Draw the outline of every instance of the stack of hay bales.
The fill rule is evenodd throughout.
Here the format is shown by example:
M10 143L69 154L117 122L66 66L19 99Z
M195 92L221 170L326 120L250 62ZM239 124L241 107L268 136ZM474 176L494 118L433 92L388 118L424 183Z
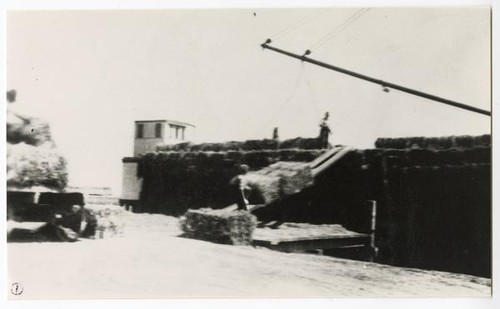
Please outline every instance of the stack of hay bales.
M256 225L256 217L246 211L238 211L216 210L206 208L195 210L188 210L184 217L180 221L181 227L186 237L214 242L216 243L238 245L248 245L252 243L252 235Z
M321 141L317 138L308 138L296 137L298 138L289 139L281 141L273 139L252 140L240 141L231 141L219 143L206 143L194 144L189 142L170 145L161 144L157 145L157 151L170 151L203 152L212 151L216 152L239 151L253 151L268 150L291 149L313 150L322 149Z
M491 147L491 135L487 134L479 136L471 136L467 135L457 136L431 137L416 137L394 138L380 138L376 140L375 145L376 148L401 149L421 148L424 149L434 149L438 150L442 149L459 148Z
M280 161L295 162L309 162L323 154L325 150L282 149L282 150L242 151L212 152L175 152L171 151L165 152L149 153L137 158L124 158L122 162L138 162L137 176L143 178L140 202L134 211L139 212L160 213L177 216L184 214L187 209L194 209L206 207L215 208L223 208L234 202L234 195L229 189L229 183L238 173L242 164L248 165L251 170L258 170ZM257 198L253 203L261 205L264 201Z
M66 187L68 180L68 176L66 170L66 161L59 152L51 136L49 124L41 119L31 117L17 113L14 104L16 91L8 91L9 103L7 109L6 121L7 127L7 161L7 186L9 190L30 189L34 187L44 187L49 189L58 191L62 190Z
M313 185L314 181L309 163L297 162L278 162L257 171L249 173L241 177L243 182L254 191L259 192L267 205L285 197L299 192L305 188Z
M323 148L321 144L321 142L319 138L306 138L299 137L295 138L286 140L280 142L280 146L279 144L280 149L290 149L294 148L301 149L321 149Z

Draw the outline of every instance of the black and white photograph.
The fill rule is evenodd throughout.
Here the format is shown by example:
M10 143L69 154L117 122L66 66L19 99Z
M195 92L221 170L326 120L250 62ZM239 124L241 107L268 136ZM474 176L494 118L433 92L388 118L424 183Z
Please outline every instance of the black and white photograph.
M8 300L148 299L372 298L492 298L492 165L492 11L490 5L389 7L366 6L213 7L137 9L27 9L6 11L6 115L6 209L6 296Z

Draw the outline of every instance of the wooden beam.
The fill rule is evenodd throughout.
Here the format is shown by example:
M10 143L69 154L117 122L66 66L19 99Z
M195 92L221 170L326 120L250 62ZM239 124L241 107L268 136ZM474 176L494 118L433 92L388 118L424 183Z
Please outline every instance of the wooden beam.
M281 54L306 62L335 71L354 77L373 83L378 84L385 88L390 88L421 97L441 103L484 115L491 116L491 112L468 105L450 100L440 97L419 91L399 85L371 77L332 65L307 57L304 55L302 56L268 45L269 40L261 45L262 48L274 51Z

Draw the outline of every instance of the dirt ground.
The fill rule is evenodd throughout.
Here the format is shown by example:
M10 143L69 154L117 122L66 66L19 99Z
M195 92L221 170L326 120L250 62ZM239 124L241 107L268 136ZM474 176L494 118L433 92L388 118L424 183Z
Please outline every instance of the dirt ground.
M146 214L134 214L123 211L117 206L94 206L104 214L101 221L104 226L101 239L80 241L73 243L8 243L8 284L18 283L22 288L22 293L9 294L9 299L61 299L104 298L210 298L335 297L485 297L491 296L491 280L467 275L402 268L315 255L282 253L262 248L229 246L178 237L180 233L177 219L169 216Z

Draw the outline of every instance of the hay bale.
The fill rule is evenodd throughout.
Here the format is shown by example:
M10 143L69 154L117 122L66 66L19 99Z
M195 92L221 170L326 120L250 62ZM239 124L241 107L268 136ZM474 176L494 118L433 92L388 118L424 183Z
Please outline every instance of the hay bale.
M183 142L185 143L171 144L158 144L156 147L156 151L190 151L190 149L193 144L189 142Z
M458 136L455 138L456 142L456 147L465 148L469 148L473 147L474 137L467 135L463 135L465 136Z
M474 138L473 143L474 147L491 147L491 135L482 135Z
M66 170L66 160L60 154L50 141L39 146L33 146L22 142L17 144L7 144L7 184L8 188L24 189L28 189L32 187L39 186L54 190L63 190L68 181L68 176Z
M426 149L422 149L420 148L418 149L412 149L406 152L406 156L408 163L409 166L417 165L421 166L422 165L433 165L437 163L439 159L438 158L438 154L434 151Z
M301 162L310 162L320 156L328 150L322 150L316 149L318 150L298 150L293 152L290 156L290 161Z
M242 176L241 176L243 184L251 189L252 195L256 195L259 197L261 197L265 204L269 204L280 199L283 196L281 188L282 186L280 177L271 175L266 175L260 174L256 172L251 172L247 174Z
M266 204L271 203L286 196L294 194L313 184L313 176L309 164L300 162L277 162L258 171L248 173L241 178L252 190L260 193Z
M376 140L375 145L376 148L397 149L414 148L430 149L439 150L455 148L460 148L487 147L491 147L491 136L487 135L475 136L463 135L461 136L429 137L418 137L396 138L380 138Z
M375 142L375 147L378 148L399 149L404 149L407 147L407 143L405 139L403 138L378 138Z
M321 144L321 142L319 138L308 138L296 137L298 138L289 139L282 141L279 146L280 149L319 149L323 148Z
M185 237L209 241L222 244L243 245L249 245L252 241L252 235L256 225L256 217L246 211L239 211L215 210L206 208L195 210L188 210L184 217L180 221L181 227Z
M262 140L250 140L244 141L241 145L241 149L245 151L262 150L274 150L279 148L279 141L271 139L264 139Z
M440 151L437 152L439 160L438 164L443 165L461 165L466 163L466 159L464 151L455 148L455 149L451 148L453 149L447 149Z
M273 139L250 140L240 141L230 141L218 143L204 143L194 144L189 142L170 145L160 144L156 146L156 151L161 152L221 152L236 151L240 152L271 150L275 151L279 149L291 149L314 150L322 149L323 148L319 139L317 138L303 138L300 137L281 141Z
M13 115L13 119L19 119L19 121L7 121L7 142L11 144L25 143L28 145L39 146L47 142L53 143L50 131L50 127L48 123L40 119L26 116L22 116L8 111L8 114Z
M229 151L226 153L227 159L228 159L233 161L237 163L240 163L244 155L244 153L240 151Z
M267 166L274 162L278 161L275 157L275 153L272 151L260 150L262 151L252 151L244 152L244 154L242 158L242 163L246 164L255 169L259 169Z
M311 170L309 164L305 163L297 162L278 162L257 172L265 175L278 177L281 179L280 183L282 187L281 188L284 195L290 195L298 192L307 187L311 186L313 183L313 178Z
M473 148L464 150L464 154L466 159L468 163L491 163L491 148L487 147L475 147L477 148Z

